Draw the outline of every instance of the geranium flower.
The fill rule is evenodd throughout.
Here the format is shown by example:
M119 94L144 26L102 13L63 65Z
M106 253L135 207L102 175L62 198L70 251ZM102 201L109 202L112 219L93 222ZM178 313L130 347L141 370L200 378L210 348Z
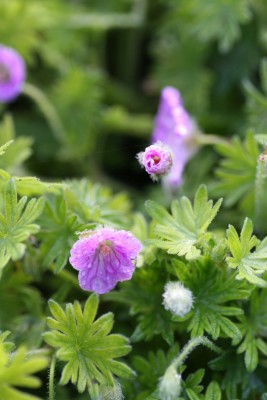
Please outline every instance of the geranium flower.
M132 233L124 230L118 230L107 228L99 228L95 231L86 231L80 235L79 240L75 242L70 252L71 256L69 260L72 266L79 271L79 284L83 290L93 291L99 294L105 293L114 288L117 282L131 279L135 266L134 262L142 247L141 243L134 237Z
M185 166L190 157L192 156L196 149L194 137L195 126L193 122L183 105L179 91L172 87L165 87L162 91L158 111L156 117L155 116L154 128L152 135L152 146L160 142L170 150L172 154L172 163L167 173L163 173L163 183L165 187L173 192L177 189L182 182L182 177ZM140 158L138 154L138 159Z
M0 45L0 102L8 102L12 100L18 96L22 89L23 84L25 80L26 74L25 64L23 59L14 49L10 48Z
M156 180L160 177L168 173L172 165L172 161L173 157L170 148L158 140L156 143L146 148L144 152L137 153L137 158L141 166L145 168L146 172L151 175L152 180Z

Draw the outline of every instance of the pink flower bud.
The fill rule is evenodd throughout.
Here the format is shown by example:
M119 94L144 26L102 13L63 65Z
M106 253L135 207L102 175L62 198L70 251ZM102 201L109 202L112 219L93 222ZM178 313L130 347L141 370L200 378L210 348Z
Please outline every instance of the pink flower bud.
M144 167L147 173L150 174L153 180L157 180L161 176L166 175L169 171L172 165L172 153L168 146L159 141L154 144L146 148L145 151L137 154L137 158L142 167Z

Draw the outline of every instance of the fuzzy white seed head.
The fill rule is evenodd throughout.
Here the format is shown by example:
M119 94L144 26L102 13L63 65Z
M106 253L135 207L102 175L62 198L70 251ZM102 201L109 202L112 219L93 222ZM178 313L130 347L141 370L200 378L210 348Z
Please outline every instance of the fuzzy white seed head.
M100 389L100 395L98 399L99 400L123 400L124 396L123 396L120 384L117 382L115 382L114 386L102 386Z
M164 375L161 379L159 385L159 391L160 399L163 400L177 400L178 397L181 391L181 375L177 373L176 369L172 364L166 371Z
M183 286L180 282L168 282L165 287L163 295L163 304L166 310L169 310L176 315L182 317L188 313L192 309L194 298L193 300L193 295L191 291Z

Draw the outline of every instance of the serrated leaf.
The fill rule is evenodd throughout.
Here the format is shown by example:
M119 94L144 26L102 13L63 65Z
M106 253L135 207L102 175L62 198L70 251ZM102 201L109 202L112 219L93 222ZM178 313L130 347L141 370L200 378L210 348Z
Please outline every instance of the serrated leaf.
M10 258L14 260L22 257L26 246L22 243L32 234L35 233L39 230L39 226L33 223L42 212L44 201L42 198L38 199L32 199L27 202L27 197L23 197L18 202L16 188L14 182L14 180L10 179L5 186L4 199L4 213L0 215L0 270L6 265Z
M30 356L26 354L26 349L22 347L10 355L5 348L3 343L0 343L0 398L4 399L25 400L40 400L40 398L21 391L15 387L35 388L39 387L41 383L40 379L31 375L45 368L48 364L48 358L40 355L34 355Z
M154 230L155 239L151 239L152 243L161 248L167 250L168 253L183 256L188 260L197 258L201 255L201 251L196 247L203 238L209 225L215 217L220 207L222 200L221 198L213 207L213 202L208 199L206 186L201 185L196 193L193 206L187 197L182 197L180 201L176 200L172 202L171 208L172 216L161 206L152 201L146 201L146 208L155 223Z
M206 258L195 261L193 265L183 270L180 278L180 262L176 270L176 263L173 262L178 278L183 281L184 285L191 290L194 297L194 302L193 311L188 316L188 325L187 329L191 332L192 337L203 335L206 331L215 340L220 336L226 336L232 339L241 340L242 336L237 324L230 318L234 316L242 315L243 311L240 307L229 305L228 301L233 305L233 301L248 297L249 293L244 287L242 283L237 281L234 274L230 275L226 269L214 268L213 261L207 257ZM180 317L173 317L173 320L180 322Z
M69 257L69 252L72 245L77 237L75 232L80 230L82 225L78 220L77 216L68 209L63 193L61 195L50 197L46 204L43 212L39 220L42 229L39 234L39 236L42 240L41 249L43 255L43 264L46 266L53 264L54 270L58 274L65 266Z
M222 393L221 392L220 387L218 383L213 381L213 382L210 383L205 394L205 400L221 400Z
M243 339L236 352L245 354L245 364L248 371L253 372L257 367L259 360L259 352L266 356L267 354L267 345L264 339L267 333L267 325L266 321L267 313L267 295L265 291L266 290L258 289L252 292L249 304L244 315L237 316L240 322L238 325L242 333Z
M233 257L228 257L226 260L230 268L237 269L238 271L236 278L241 280L244 279L256 285L267 287L267 282L258 276L267 270L267 237L261 242L254 236L252 236L253 226L251 219L246 218L239 238L238 234L234 227L230 225L227 231L227 243ZM255 248L253 252L251 251Z
M54 318L47 318L47 324L53 330L44 334L46 342L57 349L57 358L66 363L62 373L60 382L63 386L70 381L76 385L79 392L84 392L86 388L92 388L94 381L101 385L114 385L113 374L120 377L127 378L133 375L133 371L126 365L113 359L126 355L130 350L127 338L121 335L109 333L113 325L113 314L109 313L102 316L98 320L94 321L98 303L98 296L94 294L87 299L83 313L80 306L76 301L74 304L67 304L64 311L55 301L50 301L49 306Z
M255 180L256 175L257 161L259 154L259 149L252 132L248 132L244 141L242 143L239 137L234 137L231 141L216 146L216 150L223 156L219 167L216 171L216 175L219 181L214 184L212 192L216 195L224 197L224 202L225 206L230 207L237 203L250 215L253 215L254 211L254 202Z

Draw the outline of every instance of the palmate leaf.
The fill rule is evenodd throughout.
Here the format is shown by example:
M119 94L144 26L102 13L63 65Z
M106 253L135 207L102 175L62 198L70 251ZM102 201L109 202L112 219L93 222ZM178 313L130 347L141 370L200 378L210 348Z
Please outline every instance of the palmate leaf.
M77 215L70 211L68 208L63 194L56 196L50 196L45 206L44 211L38 221L42 228L38 236L41 238L42 242L41 247L41 251L44 256L43 261L44 265L48 266L54 263L54 270L56 273L60 272L67 262L70 248L77 238L76 231L79 231L82 225L78 220Z
M236 304L227 304L230 302L248 297L249 291L244 288L244 284L236 280L234 274L229 274L226 268L214 268L214 261L207 257L194 262L192 266L185 265L179 261L174 261L173 264L179 279L188 288L192 291L194 298L194 305L193 312L188 314L189 324L187 329L191 332L192 337L203 335L206 331L214 340L221 336L237 340L241 340L242 335L237 326L230 317L234 317L243 314L243 310ZM180 322L181 318L173 316L173 320Z
M64 311L59 304L51 300L49 305L52 314L54 318L47 318L47 324L53 330L44 334L46 342L57 349L57 358L66 363L62 373L60 382L63 386L70 381L76 385L79 392L84 392L86 389L91 390L96 382L100 385L107 385L112 386L114 382L113 374L119 377L126 378L133 376L133 371L123 363L113 359L127 355L131 348L126 337L118 334L109 334L113 326L113 313L107 313L94 321L98 306L99 301L96 294L92 294L87 301L82 312L80 304L77 301L73 304L67 304Z
M226 259L229 267L235 269L239 269L236 278L240 280L245 279L251 283L260 286L267 286L267 282L258 276L267 270L267 237L260 242L254 235L252 237L253 229L253 225L250 219L246 218L243 225L239 238L238 234L234 227L230 225L227 231L227 242L232 255L233 256ZM251 250L255 248L253 252Z
M79 180L74 180L68 181L68 187L65 192L65 196L69 209L80 217L82 221L95 223L112 225L119 228L123 226L129 227L129 221L131 221L131 216L129 212L131 208L130 200L126 194L122 192L123 193L113 194L109 187L99 184L94 183L86 179Z
M20 136L15 139L15 130L14 126L13 121L10 115L4 115L3 121L0 125L0 162L0 168L4 168L5 170L12 171L16 170L32 153L31 147L32 143L32 139L30 137L26 137Z
M225 199L224 204L229 207L237 203L240 203L241 207L251 214L254 212L254 193L257 162L259 154L259 149L256 141L253 136L253 132L248 132L243 143L241 141L239 137L234 137L231 142L217 145L216 150L224 157L221 161L219 167L216 171L216 176L218 177L219 181L214 184L213 191L214 194L219 196L223 195Z
M162 377L165 371L179 351L179 346L176 344L170 348L167 353L160 349L155 352L150 351L149 353L143 356L134 356L133 361L133 368L137 371L138 377L138 384L137 381L135 387L130 383L124 388L124 392L126 399L130 398L135 400L140 399L147 399L149 395L152 395L155 391L157 389L159 378Z
M258 365L259 359L259 353L267 357L267 344L265 339L267 335L267 290L258 289L258 290L253 291L250 301L249 307L245 310L245 314L238 316L240 322L238 325L243 337L243 339L238 349L238 353L244 353L245 357L245 364L248 371L254 371Z
M221 355L208 363L209 367L213 370L218 371L224 371L222 376L221 388L226 395L225 400L242 399L244 400L249 399L257 399L260 393L263 393L264 389L266 386L266 376L265 371L261 374L256 375L247 371L243 361L243 357L236 353L236 348L231 348L230 351L228 346L227 350Z
M40 400L40 398L21 391L16 387L35 388L39 387L41 383L39 378L31 375L45 368L48 364L48 358L40 355L30 355L26 353L26 349L22 347L10 355L4 342L3 344L0 338L0 400Z
M105 295L105 299L125 304L130 308L130 315L136 315L138 322L131 337L132 341L137 342L143 340L150 341L154 336L159 335L171 346L174 340L174 335L175 323L172 322L170 312L165 310L162 303L162 296L166 279L166 270L164 267L164 260L157 261L143 268L136 268L133 278L129 282L124 282L119 291L113 291Z
M16 187L13 179L10 179L5 186L4 197L4 212L0 214L0 270L5 266L10 259L15 260L19 259L23 255L25 248L25 244L23 243L30 235L35 233L39 230L39 226L33 223L42 212L44 200L41 198L37 200L32 198L28 203L26 195L18 201Z
M169 214L163 207L152 201L146 201L147 211L153 219L154 224L154 233L157 239L151 239L151 242L160 248L167 250L168 253L183 256L188 260L197 258L201 255L201 251L197 246L204 237L207 229L210 224L215 217L222 203L222 199L218 200L214 206L212 200L208 200L207 190L205 186L201 185L196 193L193 206L187 197L182 197L180 201L176 200L172 201L171 209L172 215Z

